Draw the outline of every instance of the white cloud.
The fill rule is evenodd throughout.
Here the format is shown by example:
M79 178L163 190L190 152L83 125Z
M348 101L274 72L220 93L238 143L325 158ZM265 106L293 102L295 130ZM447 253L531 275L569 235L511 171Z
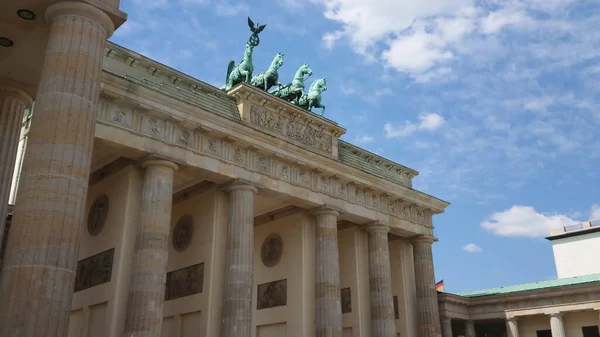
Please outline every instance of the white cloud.
M562 8L573 1L567 0L527 0L523 1L511 0L497 1L453 0L310 0L324 6L324 17L340 24L341 28L327 33L322 37L326 46L332 48L339 40L347 40L355 51L370 59L379 59L387 66L408 74L419 81L422 76L430 78L429 72L436 72L438 68L448 68L456 56L456 51L467 52L464 48L467 38L478 34L484 36L494 35L506 29L522 26L532 28L536 26L536 22L528 16L528 10L540 10L548 12ZM482 44L474 44L471 48L477 48Z
M249 12L248 6L244 4L231 4L227 2L223 1L224 2L217 2L215 6L215 11L217 15L222 16L235 16Z
M469 243L463 247L462 250L472 253L479 253L483 252L483 249L474 243Z
M589 220L592 221L600 220L600 204L595 204L597 205L593 205L590 212Z
M521 237L529 237L533 238L549 236L551 228L558 228L579 223L580 221L575 220L564 214L550 214L538 213L532 206L524 206L516 205L502 212L492 213L488 218L480 224L482 228L498 236Z
M355 142L358 144L367 144L372 143L375 139L374 137L366 135L363 135L355 138Z
M436 130L442 126L445 122L444 117L438 114L434 113L427 113L419 115L418 119L419 119L418 123L415 123L407 121L401 126L394 126L388 122L384 126L385 137L389 139L392 138L401 138L406 137L412 134L417 131L421 130L432 131Z

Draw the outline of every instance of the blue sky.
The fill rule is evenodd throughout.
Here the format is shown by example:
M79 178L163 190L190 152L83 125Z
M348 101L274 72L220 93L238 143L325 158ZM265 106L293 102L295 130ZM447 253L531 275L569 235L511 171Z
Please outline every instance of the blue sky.
M439 242L434 245L436 277L444 280L449 293L556 278L550 243L543 238L551 227L600 218L600 202L596 186L600 186L600 83L600 4L596 1L556 0L295 0L241 2L201 0L122 0L122 8L130 18L110 40L211 84L222 86L229 60L240 60L249 34L245 16L267 26L254 53L255 72L266 69L277 52L285 52L285 64L280 70L280 80L287 84L300 64L309 63L315 78L327 77L328 89L323 96L327 116L349 130L343 138L418 171L413 187L453 203L446 212L433 218Z

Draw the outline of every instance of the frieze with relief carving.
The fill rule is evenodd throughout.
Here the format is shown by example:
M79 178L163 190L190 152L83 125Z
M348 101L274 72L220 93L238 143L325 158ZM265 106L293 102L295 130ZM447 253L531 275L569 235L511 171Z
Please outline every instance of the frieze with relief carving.
M272 308L287 305L287 279L284 279L258 285L257 290L257 310Z
M204 263L201 263L167 273L165 289L165 299L166 301L201 293L203 289Z
M288 118L269 111L253 104L250 108L250 122L253 124L284 136L290 139L317 150L331 154L332 152L332 145L333 139L331 135L327 135L312 127L301 124Z
M81 260L77 264L76 276L74 290L76 292L91 288L111 281L113 261L114 261L114 248L108 250Z
M165 135L165 126L167 121L154 116L149 116L144 110L121 108L114 103L103 101L102 108L106 110L100 112L99 117L101 122L129 129L134 132L142 134L174 145L188 148L193 151L200 152L269 176L303 187L309 188L322 193L386 213L431 228L431 220L432 212L415 205L408 204L396 197L352 182L345 182L337 177L326 174L321 174L316 170L305 165L294 164L286 160L258 153L259 150L214 138L205 134L196 142L193 130L185 134L181 131L173 131ZM124 120L126 125L114 120L116 110L125 112ZM277 122L264 120L260 122L277 130ZM286 117L283 117L282 132L286 130ZM182 128L176 130L188 130Z

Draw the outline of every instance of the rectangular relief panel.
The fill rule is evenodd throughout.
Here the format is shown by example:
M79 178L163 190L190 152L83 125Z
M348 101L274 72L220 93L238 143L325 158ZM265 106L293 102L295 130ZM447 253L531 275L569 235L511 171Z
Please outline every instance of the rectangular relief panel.
M288 305L287 304L287 279L284 279L258 285L257 294L257 310L258 310Z
M165 300L170 300L201 293L203 290L204 263L197 264L167 273L165 295Z
M350 313L352 312L351 295L351 288L345 288L341 289L341 306L342 314Z
M110 282L112 274L112 269L114 258L114 248L108 250L84 259L78 262L75 283L75 292L81 291L102 284Z

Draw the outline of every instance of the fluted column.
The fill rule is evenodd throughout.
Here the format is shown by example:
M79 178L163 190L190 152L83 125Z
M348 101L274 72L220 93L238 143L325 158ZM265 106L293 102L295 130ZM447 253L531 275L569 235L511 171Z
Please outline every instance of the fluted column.
M550 321L552 337L566 337L563 321L563 317L562 313L554 313L549 315L550 317Z
M453 337L452 324L452 319L449 317L444 317L441 319L442 325L442 337Z
M371 337L395 337L396 333L392 291L391 272L388 238L389 227L386 226L373 224L364 228L368 234L368 252L370 296L371 320Z
M470 320L466 320L465 323L465 337L476 337L475 333L474 322L475 321Z
M339 254L337 226L337 220L340 212L326 208L321 208L312 212L316 219L315 257L316 269L315 279L316 333L316 337L341 337L342 329L342 323L341 304Z
M132 268L125 327L125 337L160 337L162 328L164 299L171 218L174 173L179 168L176 164L163 160L147 160L140 165L145 169L141 205Z
M21 89L13 85L6 83L0 83L0 186L0 246L3 241L3 237L5 222L8 212L8 205L18 146L24 110L31 106L32 102L31 96Z
M79 230L83 223L89 178L104 45L114 29L111 19L101 10L85 2L55 2L46 9L46 20L49 26L49 33L40 80L36 97L36 108L29 133L28 147L24 157L20 183L0 285L0 337L20 336L39 337L66 336L73 293L78 250Z
M519 337L519 333L517 319L515 318L507 318L506 321L506 325L507 337Z
M229 223L227 233L226 261L223 294L222 320L221 331L222 337L250 337L252 333L252 301L254 278L254 203L257 190L254 186L241 183L235 183L227 187L229 195Z
M432 252L432 243L438 240L428 236L419 236L412 239L416 288L417 306L418 332L418 336L423 337L441 337L441 331L437 295L435 288L435 279Z

